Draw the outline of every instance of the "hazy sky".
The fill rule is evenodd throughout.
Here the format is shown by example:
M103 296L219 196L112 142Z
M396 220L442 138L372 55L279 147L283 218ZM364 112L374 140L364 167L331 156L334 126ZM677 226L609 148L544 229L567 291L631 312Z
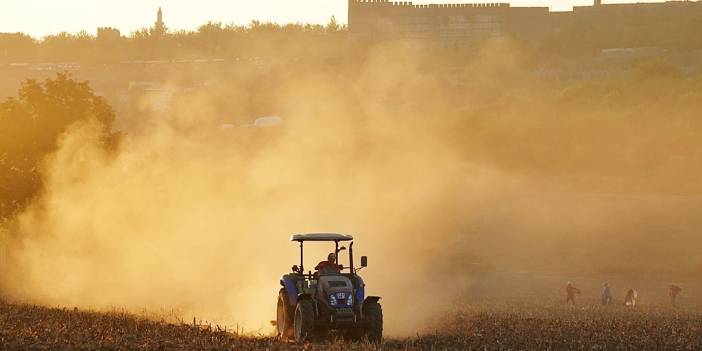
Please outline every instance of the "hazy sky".
M93 34L98 26L109 26L118 28L125 34L140 28L153 25L156 11L159 5L163 7L165 23L171 29L193 29L209 20L230 23L246 24L254 19L279 22L326 23L333 14L341 22L346 22L347 12L347 0L173 0L0 0L0 32L23 32L38 37L48 34L55 34L63 31L74 32L85 30ZM570 10L573 5L590 5L592 0L512 0L512 6L549 6L553 10ZM497 0L487 1L447 0L415 0L414 4L439 3L493 2L506 2ZM604 3L633 2L637 0L605 0Z

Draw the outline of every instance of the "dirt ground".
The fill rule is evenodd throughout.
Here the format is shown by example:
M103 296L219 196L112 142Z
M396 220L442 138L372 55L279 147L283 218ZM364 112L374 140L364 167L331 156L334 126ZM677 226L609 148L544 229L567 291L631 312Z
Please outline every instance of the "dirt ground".
M166 323L118 312L102 313L56 308L0 303L0 350L30 349L35 350L449 350L524 350L528 349L609 350L653 349L660 350L689 350L702 348L702 314L691 310L649 306L633 309L617 306L602 307L595 304L583 304L577 307L549 304L523 303L494 304L485 302L475 305L471 304L459 305L438 322L434 331L405 338L386 339L380 346L362 342L350 344L338 339L322 343L300 344L283 342L268 336L241 336L217 326Z

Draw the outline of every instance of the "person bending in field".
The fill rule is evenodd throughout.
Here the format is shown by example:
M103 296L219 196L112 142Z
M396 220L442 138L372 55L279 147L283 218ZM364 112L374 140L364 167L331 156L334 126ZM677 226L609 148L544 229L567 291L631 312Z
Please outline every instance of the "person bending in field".
M344 266L336 264L336 253L330 253L326 261L321 261L315 268L318 274L339 274L343 267Z
M573 303L571 304L575 305L575 295L581 293L581 291L577 288L570 282L568 282L565 289L566 291L566 304Z
M636 303L637 303L638 295L637 291L632 288L630 289L629 289L624 299L624 305L626 306L635 307Z
M671 285L670 288L670 294L672 306L675 307L677 306L676 303L677 296L682 292L682 288L676 285Z

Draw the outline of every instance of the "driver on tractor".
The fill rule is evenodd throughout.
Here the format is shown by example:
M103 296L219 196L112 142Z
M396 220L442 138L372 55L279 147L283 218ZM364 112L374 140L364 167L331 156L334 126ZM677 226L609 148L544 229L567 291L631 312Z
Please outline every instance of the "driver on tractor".
M336 254L332 252L328 256L327 261L321 261L315 268L315 275L326 274L339 274L344 266L336 264Z

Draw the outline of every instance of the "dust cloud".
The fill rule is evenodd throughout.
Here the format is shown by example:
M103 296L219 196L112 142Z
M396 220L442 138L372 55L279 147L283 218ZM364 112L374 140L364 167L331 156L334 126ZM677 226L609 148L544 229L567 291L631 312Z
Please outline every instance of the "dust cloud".
M299 260L297 246L287 240L292 233L327 231L355 234L355 254L369 256L370 267L363 271L368 294L382 296L388 335L407 335L421 330L455 302L456 297L486 272L512 270L551 270L589 274L647 272L661 278L670 272L699 272L700 256L690 252L700 221L696 182L684 181L700 170L688 168L696 154L683 152L677 160L649 152L665 146L665 138L679 136L678 143L699 147L699 140L671 128L656 134L664 120L615 118L622 110L577 99L589 91L587 86L553 86L527 74L521 54L507 42L497 42L465 63L468 86L450 86L434 68L443 63L404 48L376 47L339 63L312 63L296 71L274 66L270 75L238 70L227 71L211 87L181 95L167 112L153 115L134 132L127 134L116 152L103 151L95 137L98 127L93 124L76 125L62 137L59 150L46 162L46 192L6 229L2 290L12 299L42 304L101 309L173 310L187 321L193 316L216 323L242 326L252 333L270 333L280 276ZM230 113L277 113L285 119L281 126L220 128ZM318 247L307 254L308 268L324 258L329 248ZM246 109L256 100L268 100L269 110ZM664 167L654 167L663 157L669 163ZM670 167L685 167L686 172L671 171ZM645 101L640 96L626 106ZM631 139L624 130L637 134Z

